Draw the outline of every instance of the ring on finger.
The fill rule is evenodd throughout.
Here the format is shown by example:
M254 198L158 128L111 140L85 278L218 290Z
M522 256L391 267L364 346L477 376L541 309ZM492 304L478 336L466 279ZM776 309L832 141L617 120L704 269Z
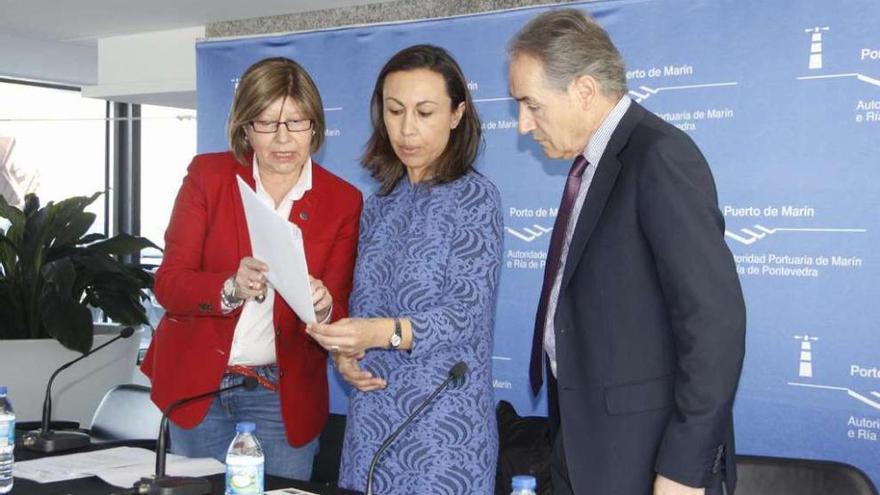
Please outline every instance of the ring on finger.
M338 353L339 353L340 349L338 345L332 345L330 348L330 352L335 354Z

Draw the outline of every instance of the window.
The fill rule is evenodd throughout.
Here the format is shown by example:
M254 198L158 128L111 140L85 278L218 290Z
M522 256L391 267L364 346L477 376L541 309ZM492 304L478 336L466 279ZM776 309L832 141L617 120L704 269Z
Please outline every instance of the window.
M0 194L10 203L22 205L25 194L36 193L43 204L73 196L87 196L105 189L105 125L106 103L101 100L83 98L77 89L66 89L28 84L0 82ZM91 231L104 233L105 202L100 198L88 209L98 215Z
M176 195L180 187L188 165L196 152L196 111L187 109L141 105L141 235L149 239L160 247L164 247L164 233L168 223ZM144 256L146 263L158 262L159 253L144 252Z

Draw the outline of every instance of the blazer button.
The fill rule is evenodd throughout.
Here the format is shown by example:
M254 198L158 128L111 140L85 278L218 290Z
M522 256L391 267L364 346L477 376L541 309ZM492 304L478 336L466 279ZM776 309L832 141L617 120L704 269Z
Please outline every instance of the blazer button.
M276 328L275 330L275 334L276 336L280 336L281 335L281 331L280 328Z
M301 213L300 211L299 217L303 220L308 220L309 216L308 212L304 211L302 211Z
M202 303L198 305L201 312L205 312L206 313L211 311L211 305L207 303Z
M284 375L285 374L283 369L279 369L278 372L279 379L280 377L281 379Z

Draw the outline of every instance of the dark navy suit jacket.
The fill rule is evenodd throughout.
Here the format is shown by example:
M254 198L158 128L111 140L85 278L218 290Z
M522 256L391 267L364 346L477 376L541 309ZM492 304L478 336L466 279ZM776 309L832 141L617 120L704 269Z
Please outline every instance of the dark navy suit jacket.
M575 494L630 495L650 494L655 473L692 486L719 486L723 476L731 490L735 481L732 406L744 356L745 307L732 256L724 240L724 220L718 208L715 185L705 158L687 135L633 102L614 132L601 160L575 227L563 275L555 319L558 376L548 384L553 426L562 428L567 466Z

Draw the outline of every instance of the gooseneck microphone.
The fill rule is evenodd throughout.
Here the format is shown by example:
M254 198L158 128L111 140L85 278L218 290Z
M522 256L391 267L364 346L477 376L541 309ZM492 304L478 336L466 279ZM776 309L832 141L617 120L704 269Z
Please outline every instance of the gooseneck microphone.
M202 495L211 493L211 483L201 478L165 476L166 450L166 441L169 417L170 413L180 406L217 395L238 388L243 388L250 391L254 389L259 385L257 379L253 377L245 377L241 383L194 396L177 400L166 407L163 412L157 441L155 473L154 477L146 477L135 483L132 492L139 494L162 495Z
M68 368L74 364L120 339L125 339L131 337L135 331L132 327L124 327L118 335L107 342L85 353L79 357L59 367L51 376L47 384L44 401L42 408L42 419L40 429L23 434L22 445L25 449L46 453L59 452L90 445L90 437L87 433L75 431L54 431L50 429L50 424L52 411L51 388L54 380L60 372Z
M367 476L366 495L373 495L373 478L374 472L383 453L417 416L434 401L434 399L454 381L458 383L462 380L468 369L467 363L461 361L452 366L447 377L407 418L391 435L387 437L376 452L371 462Z

